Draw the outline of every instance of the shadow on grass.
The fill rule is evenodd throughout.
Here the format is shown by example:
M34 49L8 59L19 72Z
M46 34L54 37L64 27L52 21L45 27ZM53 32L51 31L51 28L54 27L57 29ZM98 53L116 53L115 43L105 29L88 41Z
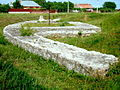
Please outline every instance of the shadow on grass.
M23 90L21 89L28 90L38 90L36 89L40 90L43 89L41 90L45 89L44 90L48 88L43 87L45 86L39 85L38 86L37 80L31 77L26 73L17 69L12 65L14 64L11 64L11 62L0 61L0 90L12 89L13 90Z

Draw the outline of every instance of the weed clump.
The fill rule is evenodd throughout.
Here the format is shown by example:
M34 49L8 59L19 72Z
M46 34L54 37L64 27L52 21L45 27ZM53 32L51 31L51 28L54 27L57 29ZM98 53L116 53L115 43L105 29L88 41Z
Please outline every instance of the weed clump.
M67 26L71 25L67 22L64 22L59 25L61 26Z
M33 30L29 27L25 28L22 26L20 30L21 36L30 36L34 34L36 32Z
M81 31L77 33L79 34L77 35L82 36L82 32Z

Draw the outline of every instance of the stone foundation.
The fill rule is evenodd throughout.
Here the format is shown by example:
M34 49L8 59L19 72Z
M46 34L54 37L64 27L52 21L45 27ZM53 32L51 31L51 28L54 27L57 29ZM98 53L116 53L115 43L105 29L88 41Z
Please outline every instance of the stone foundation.
M26 37L20 36L19 30L22 24L29 23L37 23L37 21L25 21L27 22L22 22L6 26L4 29L4 35L9 41L18 46L23 48L28 51L39 55L42 56L47 59L52 59L60 64L65 66L70 70L74 70L74 71L85 75L96 76L105 76L110 66L118 60L115 56L111 55L103 54L99 52L92 51L88 51L84 49L76 47L77 46L70 45L56 41L54 41L43 37L54 34L69 35L74 35L78 34L79 31L88 32L91 34L96 33L101 31L100 28L95 26L83 23L77 22L68 22L77 26L58 27L30 27L33 29L39 31L35 33L34 36L24 36Z

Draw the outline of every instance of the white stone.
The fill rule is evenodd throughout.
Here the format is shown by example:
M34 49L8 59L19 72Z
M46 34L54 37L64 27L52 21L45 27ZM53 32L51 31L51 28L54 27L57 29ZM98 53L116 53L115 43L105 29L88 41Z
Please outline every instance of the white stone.
M36 29L40 32L37 32L34 36L24 37L23 37L16 33L17 32L19 31L21 24L29 23L30 22L35 22L36 24L36 21L25 21L27 22L22 22L6 26L4 29L4 34L8 40L12 42L12 43L21 47L28 51L39 55L44 57L48 59L49 58L53 59L60 64L66 66L69 70L73 70L76 72L78 72L86 75L97 76L97 75L104 76L107 72L110 66L118 60L115 56L111 55L103 54L99 52L92 51L88 51L84 49L76 47L76 46L66 44L56 41L51 40L43 37L45 35L49 35L57 33L62 34L60 33L64 34L65 33L66 35L71 33L75 34L79 31L81 31L78 29L82 29L83 32L88 33L95 33L100 31L100 28L95 26L83 23L77 22L69 22L73 24L73 23L77 26L57 27L40 27ZM50 30L53 29L55 30ZM56 30L57 28L57 32ZM44 30L41 30L42 29ZM60 30L61 29L63 30Z
M56 21L54 22L59 21L60 21L60 18L56 18L58 19L53 19L53 21Z
M44 19L42 15L39 17L39 20L40 22L44 21L48 21Z

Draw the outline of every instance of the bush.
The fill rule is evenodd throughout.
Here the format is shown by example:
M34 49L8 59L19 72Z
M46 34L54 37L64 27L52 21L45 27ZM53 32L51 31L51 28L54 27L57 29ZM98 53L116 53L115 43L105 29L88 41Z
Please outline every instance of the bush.
M0 4L0 12L8 13L6 12L8 12L10 8L9 4Z
M100 11L103 12L111 12L116 11L110 8L100 8Z

